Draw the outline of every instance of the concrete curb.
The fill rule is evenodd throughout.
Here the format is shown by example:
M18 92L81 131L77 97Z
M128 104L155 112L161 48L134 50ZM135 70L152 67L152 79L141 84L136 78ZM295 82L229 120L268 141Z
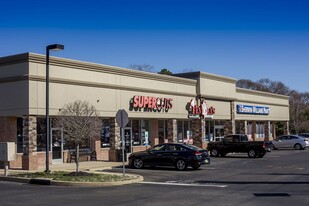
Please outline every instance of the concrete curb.
M26 178L15 177L7 176L9 177L1 176L0 175L0 180L3 181L9 181L22 183L35 184L47 185L64 186L68 186L89 187L94 187L109 186L113 186L129 184L138 183L144 181L144 179L142 176L133 174L126 174L126 176L130 176L134 179L120 181L106 182L78 182L60 181L56 181L51 179L45 178L32 178L34 179ZM118 173L104 172L94 172L94 171L91 173L108 174L118 175L122 176L123 175Z

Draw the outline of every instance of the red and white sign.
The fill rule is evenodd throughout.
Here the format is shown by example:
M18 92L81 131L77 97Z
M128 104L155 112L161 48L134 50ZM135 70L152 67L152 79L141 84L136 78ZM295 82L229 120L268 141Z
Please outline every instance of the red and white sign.
M192 99L189 103L189 118L202 118L200 119L209 118L213 118L213 116L215 113L215 108L211 106L212 107L208 107L206 102L203 98L201 101L200 105L197 105L197 103L196 99Z
M142 108L151 109L155 111L161 111L162 109L166 111L167 111L170 109L172 109L172 98L161 98L145 96L134 96L132 100L133 107L136 108L140 109Z

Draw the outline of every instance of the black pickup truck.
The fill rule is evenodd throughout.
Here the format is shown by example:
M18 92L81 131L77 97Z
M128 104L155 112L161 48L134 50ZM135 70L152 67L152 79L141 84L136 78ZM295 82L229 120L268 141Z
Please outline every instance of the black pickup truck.
M267 151L271 151L266 147L266 145L264 141L248 141L248 139L247 135L237 134L233 135L226 135L222 141L208 143L208 150L210 151L210 155L215 157L219 156L219 155L223 157L228 153L247 153L250 158L254 158L258 157L262 158L266 153Z

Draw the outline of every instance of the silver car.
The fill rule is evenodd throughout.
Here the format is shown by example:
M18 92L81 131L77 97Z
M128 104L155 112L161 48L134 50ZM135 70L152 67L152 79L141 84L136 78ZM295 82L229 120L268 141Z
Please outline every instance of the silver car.
M309 146L309 142L308 139L301 136L295 135L283 135L272 141L271 141L273 148L273 149L286 148L293 148L297 150L305 149L305 148Z

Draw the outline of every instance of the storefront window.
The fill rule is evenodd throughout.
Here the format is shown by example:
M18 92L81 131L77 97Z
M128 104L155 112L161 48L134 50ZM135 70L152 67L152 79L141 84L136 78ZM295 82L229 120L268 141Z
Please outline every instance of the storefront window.
M37 118L37 151L46 151L46 119L44 118Z
M23 153L23 118L17 118L17 153Z
M257 122L256 125L256 134L257 138L265 138L265 126L263 122Z
M110 124L108 120L103 120L102 123L101 138L101 145L102 149L104 147L108 147L112 146L110 144Z
M192 139L192 131L190 130L191 126L191 122L186 120L178 120L177 123L177 142L182 143L186 143L193 144L191 143Z
M142 145L149 145L149 140L150 142L149 135L149 121L145 120L141 120L141 141Z
M138 120L132 120L131 125L132 123L132 128L133 142L133 146L141 145L140 130L140 121Z
M149 145L150 143L150 134L149 121L147 120L131 120L132 134L132 145L134 146Z
M209 120L205 122L206 130L206 141L214 141L214 121L210 120Z

